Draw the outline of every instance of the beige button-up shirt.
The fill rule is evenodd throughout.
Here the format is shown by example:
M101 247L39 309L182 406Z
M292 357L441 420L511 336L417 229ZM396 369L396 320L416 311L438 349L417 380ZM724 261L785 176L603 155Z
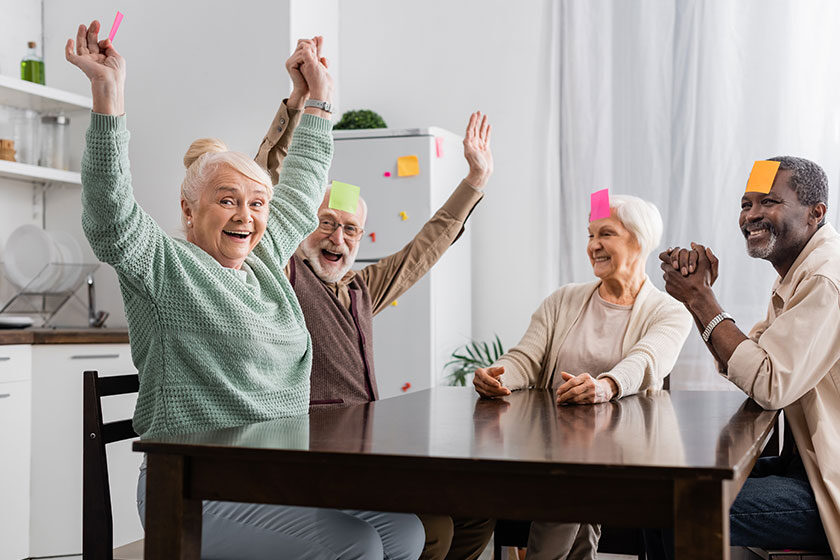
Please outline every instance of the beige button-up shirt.
M750 332L749 337L738 346L728 361L728 378L766 409L784 409L816 499L823 525L835 559L840 559L840 234L827 223L816 232L797 258L785 277L777 279L773 289L766 319L756 324Z

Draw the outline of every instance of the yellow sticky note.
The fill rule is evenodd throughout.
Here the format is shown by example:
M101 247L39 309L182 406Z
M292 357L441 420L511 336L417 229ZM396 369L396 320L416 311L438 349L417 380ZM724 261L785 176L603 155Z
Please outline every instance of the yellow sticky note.
M772 187L776 175L780 166L780 162L776 161L762 161L755 162L748 180L747 186L745 192L752 192L769 193Z
M410 156L403 156L398 158L397 166L398 170L398 177L419 175L419 161L417 156L412 155Z
M345 211L354 214L356 213L360 192L360 187L353 185L336 181L332 181L329 203L329 208Z

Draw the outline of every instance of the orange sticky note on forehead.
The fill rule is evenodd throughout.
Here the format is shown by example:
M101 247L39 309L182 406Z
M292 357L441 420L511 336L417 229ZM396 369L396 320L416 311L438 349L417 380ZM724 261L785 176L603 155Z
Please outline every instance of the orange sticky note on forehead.
M772 187L776 175L780 166L780 162L776 161L765 161L756 161L750 174L745 192L752 192L769 193Z

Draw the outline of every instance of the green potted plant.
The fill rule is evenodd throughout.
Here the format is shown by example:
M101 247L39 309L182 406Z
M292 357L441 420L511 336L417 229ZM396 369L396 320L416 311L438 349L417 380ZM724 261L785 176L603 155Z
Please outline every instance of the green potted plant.
M452 352L450 361L445 364L445 368L453 368L447 377L451 386L466 386L467 377L474 373L475 369L489 367L504 354L503 346L497 334L491 343L474 340Z
M362 129L381 128L386 128L387 126L383 118L372 110L352 110L344 113L338 123L333 126L334 130Z

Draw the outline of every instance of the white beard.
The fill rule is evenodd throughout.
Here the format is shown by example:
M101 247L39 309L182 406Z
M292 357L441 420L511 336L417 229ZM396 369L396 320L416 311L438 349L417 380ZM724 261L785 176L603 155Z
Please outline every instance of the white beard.
M777 235L768 230L769 238L765 245L758 247L751 247L747 240L747 251L749 256L755 258L765 259L770 256L775 248L775 245L777 241Z
M340 268L331 273L325 270L321 262L321 249L331 250L329 247L321 247L322 242L317 246L313 246L305 241L301 246L302 250L316 274L323 282L330 283L336 283L343 278L352 266L359 248L358 243L351 253L343 252L344 264Z

